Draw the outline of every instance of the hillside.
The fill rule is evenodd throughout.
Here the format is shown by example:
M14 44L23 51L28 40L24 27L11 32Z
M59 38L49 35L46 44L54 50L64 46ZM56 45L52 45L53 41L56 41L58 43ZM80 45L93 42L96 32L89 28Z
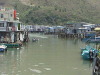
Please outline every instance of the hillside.
M100 14L100 8L99 3L100 5L100 0L11 0L5 1L7 0L1 0L0 3L5 3L5 5L9 5L14 7L20 14L19 16L21 21L27 24L43 24L48 25L46 24L53 25L62 25L67 23L68 22L73 22L71 21L78 22L84 22L82 21L86 22L95 23L100 23L100 18L99 20Z

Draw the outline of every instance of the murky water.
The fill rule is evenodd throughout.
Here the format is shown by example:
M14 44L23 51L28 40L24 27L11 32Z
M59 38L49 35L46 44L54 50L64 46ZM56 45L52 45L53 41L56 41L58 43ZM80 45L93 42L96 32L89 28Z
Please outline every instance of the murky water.
M80 47L84 47L85 45L85 44L78 40L69 39L65 39L57 38L57 36L51 35L46 35L34 34L30 34L30 42L26 44L20 49L8 49L7 53L0 53L0 75L91 75L92 67L90 62L89 61L85 61L81 59L80 51ZM36 37L40 39L39 40L38 42L33 42L31 41L32 37Z

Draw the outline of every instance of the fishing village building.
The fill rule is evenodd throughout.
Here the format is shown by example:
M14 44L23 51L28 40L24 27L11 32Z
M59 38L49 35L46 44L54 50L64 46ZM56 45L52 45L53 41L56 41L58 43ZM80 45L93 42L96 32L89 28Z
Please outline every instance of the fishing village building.
M64 37L76 37L80 38L80 37L84 38L87 33L92 32L95 30L93 29L97 26L94 24L92 24L84 22L79 22L81 23L66 23L68 24L64 25L64 29L63 32L59 33L59 36Z
M17 14L16 10L12 9L8 9L3 7L0 7L0 42L3 43L14 43L20 40L20 41L24 41L24 25L22 25L21 21L20 23L18 16L17 18Z

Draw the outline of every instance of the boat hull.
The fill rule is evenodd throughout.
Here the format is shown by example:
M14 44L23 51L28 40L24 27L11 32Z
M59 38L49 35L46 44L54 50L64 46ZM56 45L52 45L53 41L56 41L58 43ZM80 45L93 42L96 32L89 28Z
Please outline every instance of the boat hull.
M100 43L100 39L92 39L87 42L94 43Z
M95 56L90 56L90 51L92 51L94 55L95 52L98 53L98 51L90 46L86 46L86 47L81 49L81 54L83 59L88 60L95 58L93 57Z
M0 52L8 51L7 50L7 49L0 48Z
M7 46L3 45L0 45L0 52L4 52L7 51Z
M9 44L5 43L7 44L3 44L7 46L7 48L18 48L22 45L19 44L13 43L7 43Z

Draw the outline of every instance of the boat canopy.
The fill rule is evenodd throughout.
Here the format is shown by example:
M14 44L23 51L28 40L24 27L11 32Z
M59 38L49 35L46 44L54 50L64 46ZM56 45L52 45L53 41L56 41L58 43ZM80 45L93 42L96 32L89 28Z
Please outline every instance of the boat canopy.
M100 31L100 27L98 27L93 30L97 31Z

